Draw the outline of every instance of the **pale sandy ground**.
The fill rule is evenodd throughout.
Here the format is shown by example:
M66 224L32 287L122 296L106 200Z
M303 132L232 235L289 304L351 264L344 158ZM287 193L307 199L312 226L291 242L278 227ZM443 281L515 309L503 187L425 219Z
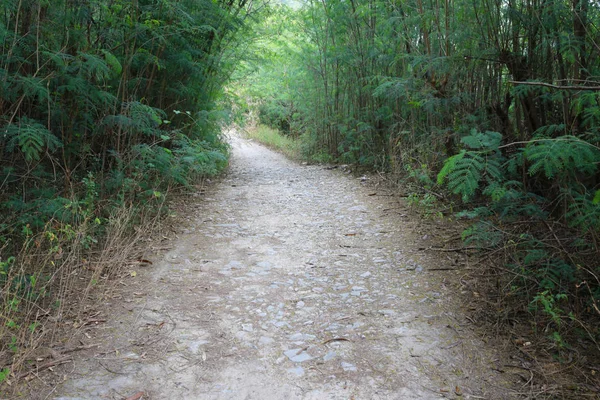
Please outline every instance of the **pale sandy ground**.
M501 357L474 334L461 308L457 271L436 271L450 262L446 255L425 255L417 249L422 235L415 233L415 221L397 211L401 204L380 188L375 188L343 171L300 165L258 145L232 135L232 163L229 175L203 195L191 196L181 211L184 223L176 234L163 232L169 239L149 247L148 256L154 265L138 269L137 275L124 282L123 297L106 303L106 322L90 329L86 343L101 343L102 347L90 350L64 369L67 380L50 393L40 393L40 399L123 399L142 391L145 399L424 399L450 398L495 399L511 398L511 391L495 369Z

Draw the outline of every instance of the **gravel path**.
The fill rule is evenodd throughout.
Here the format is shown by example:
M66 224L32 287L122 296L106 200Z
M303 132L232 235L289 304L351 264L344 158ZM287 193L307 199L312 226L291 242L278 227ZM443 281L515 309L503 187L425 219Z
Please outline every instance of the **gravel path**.
M48 398L61 399L123 399L143 391L143 399L368 399L511 398L495 369L498 362L495 352L473 334L461 309L457 272L437 271L449 263L447 258L428 257L418 250L418 241L427 239L415 234L416 221L389 209L403 207L381 189L370 187L352 176L320 166L302 166L256 144L232 136L233 157L230 174L206 194L191 197L186 208L188 221L175 238L171 233L163 251L151 258L154 265L141 270L127 282L124 298L107 303L108 321L87 332L88 342L102 343L102 347L77 360L66 381Z

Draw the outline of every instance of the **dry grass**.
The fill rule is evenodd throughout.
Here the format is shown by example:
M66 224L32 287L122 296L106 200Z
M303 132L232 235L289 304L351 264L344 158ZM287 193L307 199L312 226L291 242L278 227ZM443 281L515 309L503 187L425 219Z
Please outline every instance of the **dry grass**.
M263 125L255 125L247 128L244 132L247 138L255 140L272 149L284 154L289 158L297 160L301 158L300 142L282 134L276 130Z
M159 225L161 204L152 209L141 209L131 206L116 210L105 224L103 239L90 247L90 236L94 221L85 221L75 228L63 226L57 221L51 221L43 232L29 239L22 247L20 252L9 261L0 251L0 262L10 262L10 268L6 268L7 274L1 276L0 301L0 394L8 394L12 392L19 380L28 376L30 371L48 366L48 358L39 354L41 349L51 349L55 344L66 342L90 317L86 313L102 298L102 294L112 282L144 257L140 250L140 243ZM55 353L51 355L55 362L60 362Z

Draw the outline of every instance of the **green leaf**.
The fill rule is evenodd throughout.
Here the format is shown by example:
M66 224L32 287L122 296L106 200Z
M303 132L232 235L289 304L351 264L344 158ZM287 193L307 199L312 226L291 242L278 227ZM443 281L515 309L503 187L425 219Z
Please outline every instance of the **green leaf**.
M101 49L102 53L104 54L105 60L108 65L116 74L117 75L121 75L122 71L122 66L117 57L115 57L112 53L105 49Z
M444 181L444 180L452 170L456 167L456 163L464 158L466 151L464 150L457 154L451 157L446 160L443 167L438 174L437 178L437 182L440 186Z
M0 370L0 384L1 384L7 380L10 375L11 371L9 368L2 368L4 369Z
M592 202L597 205L600 204L600 190L597 190L593 199Z

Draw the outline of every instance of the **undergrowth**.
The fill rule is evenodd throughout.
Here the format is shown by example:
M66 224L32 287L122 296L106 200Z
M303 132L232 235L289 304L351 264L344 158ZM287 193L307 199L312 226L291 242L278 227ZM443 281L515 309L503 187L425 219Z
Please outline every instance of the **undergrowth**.
M40 345L62 344L62 339L58 334L86 323L82 313L85 306L100 298L105 285L120 277L143 259L139 248L140 240L149 238L157 225L168 210L165 203L171 191L193 184L198 177L215 175L225 166L226 154L219 151L213 159L202 152L203 159L192 162L184 157L196 157L191 149L178 159L163 156L164 169L186 171L186 181L178 180L166 173L151 172L162 165L157 163L144 170L146 175L135 181L140 188L123 187L110 198L99 198L95 181L90 177L83 179L80 193L73 194L70 198L35 199L33 204L24 204L3 216L0 233L2 241L0 252L0 339L0 388L10 392L10 384L24 377L37 362L31 355ZM204 159L210 167L197 176L192 170L202 165ZM9 201L2 205L8 208Z
M0 10L0 384L16 381L30 365L24 361L39 342L52 342L56 324L77 322L77 306L93 293L92 289L119 272L119 268L136 258L131 249L148 225L163 214L166 194L178 188L191 186L203 177L214 176L227 165L228 149L219 132L226 115L219 104L224 84L236 62L234 53L224 57L221 43L233 43L249 12L243 5L208 1L158 2L33 0L2 2Z
M496 132L479 132L474 130L461 141L462 149L455 155L447 159L437 177L437 183L446 185L449 191L462 199L464 210L456 215L473 222L462 234L465 245L479 247L492 254L503 253L502 266L504 284L500 286L500 291L507 304L513 307L512 317L526 317L534 334L546 338L556 356L561 359L577 344L584 347L589 346L600 352L600 333L597 323L600 319L600 267L598 263L600 222L600 207L599 192L593 184L600 162L600 149L594 144L572 136L546 137L542 135L521 145L505 143L502 135Z
M289 158L298 160L302 158L300 141L281 133L277 130L261 124L248 127L244 130L246 137L253 139L263 144L268 147L284 154Z

